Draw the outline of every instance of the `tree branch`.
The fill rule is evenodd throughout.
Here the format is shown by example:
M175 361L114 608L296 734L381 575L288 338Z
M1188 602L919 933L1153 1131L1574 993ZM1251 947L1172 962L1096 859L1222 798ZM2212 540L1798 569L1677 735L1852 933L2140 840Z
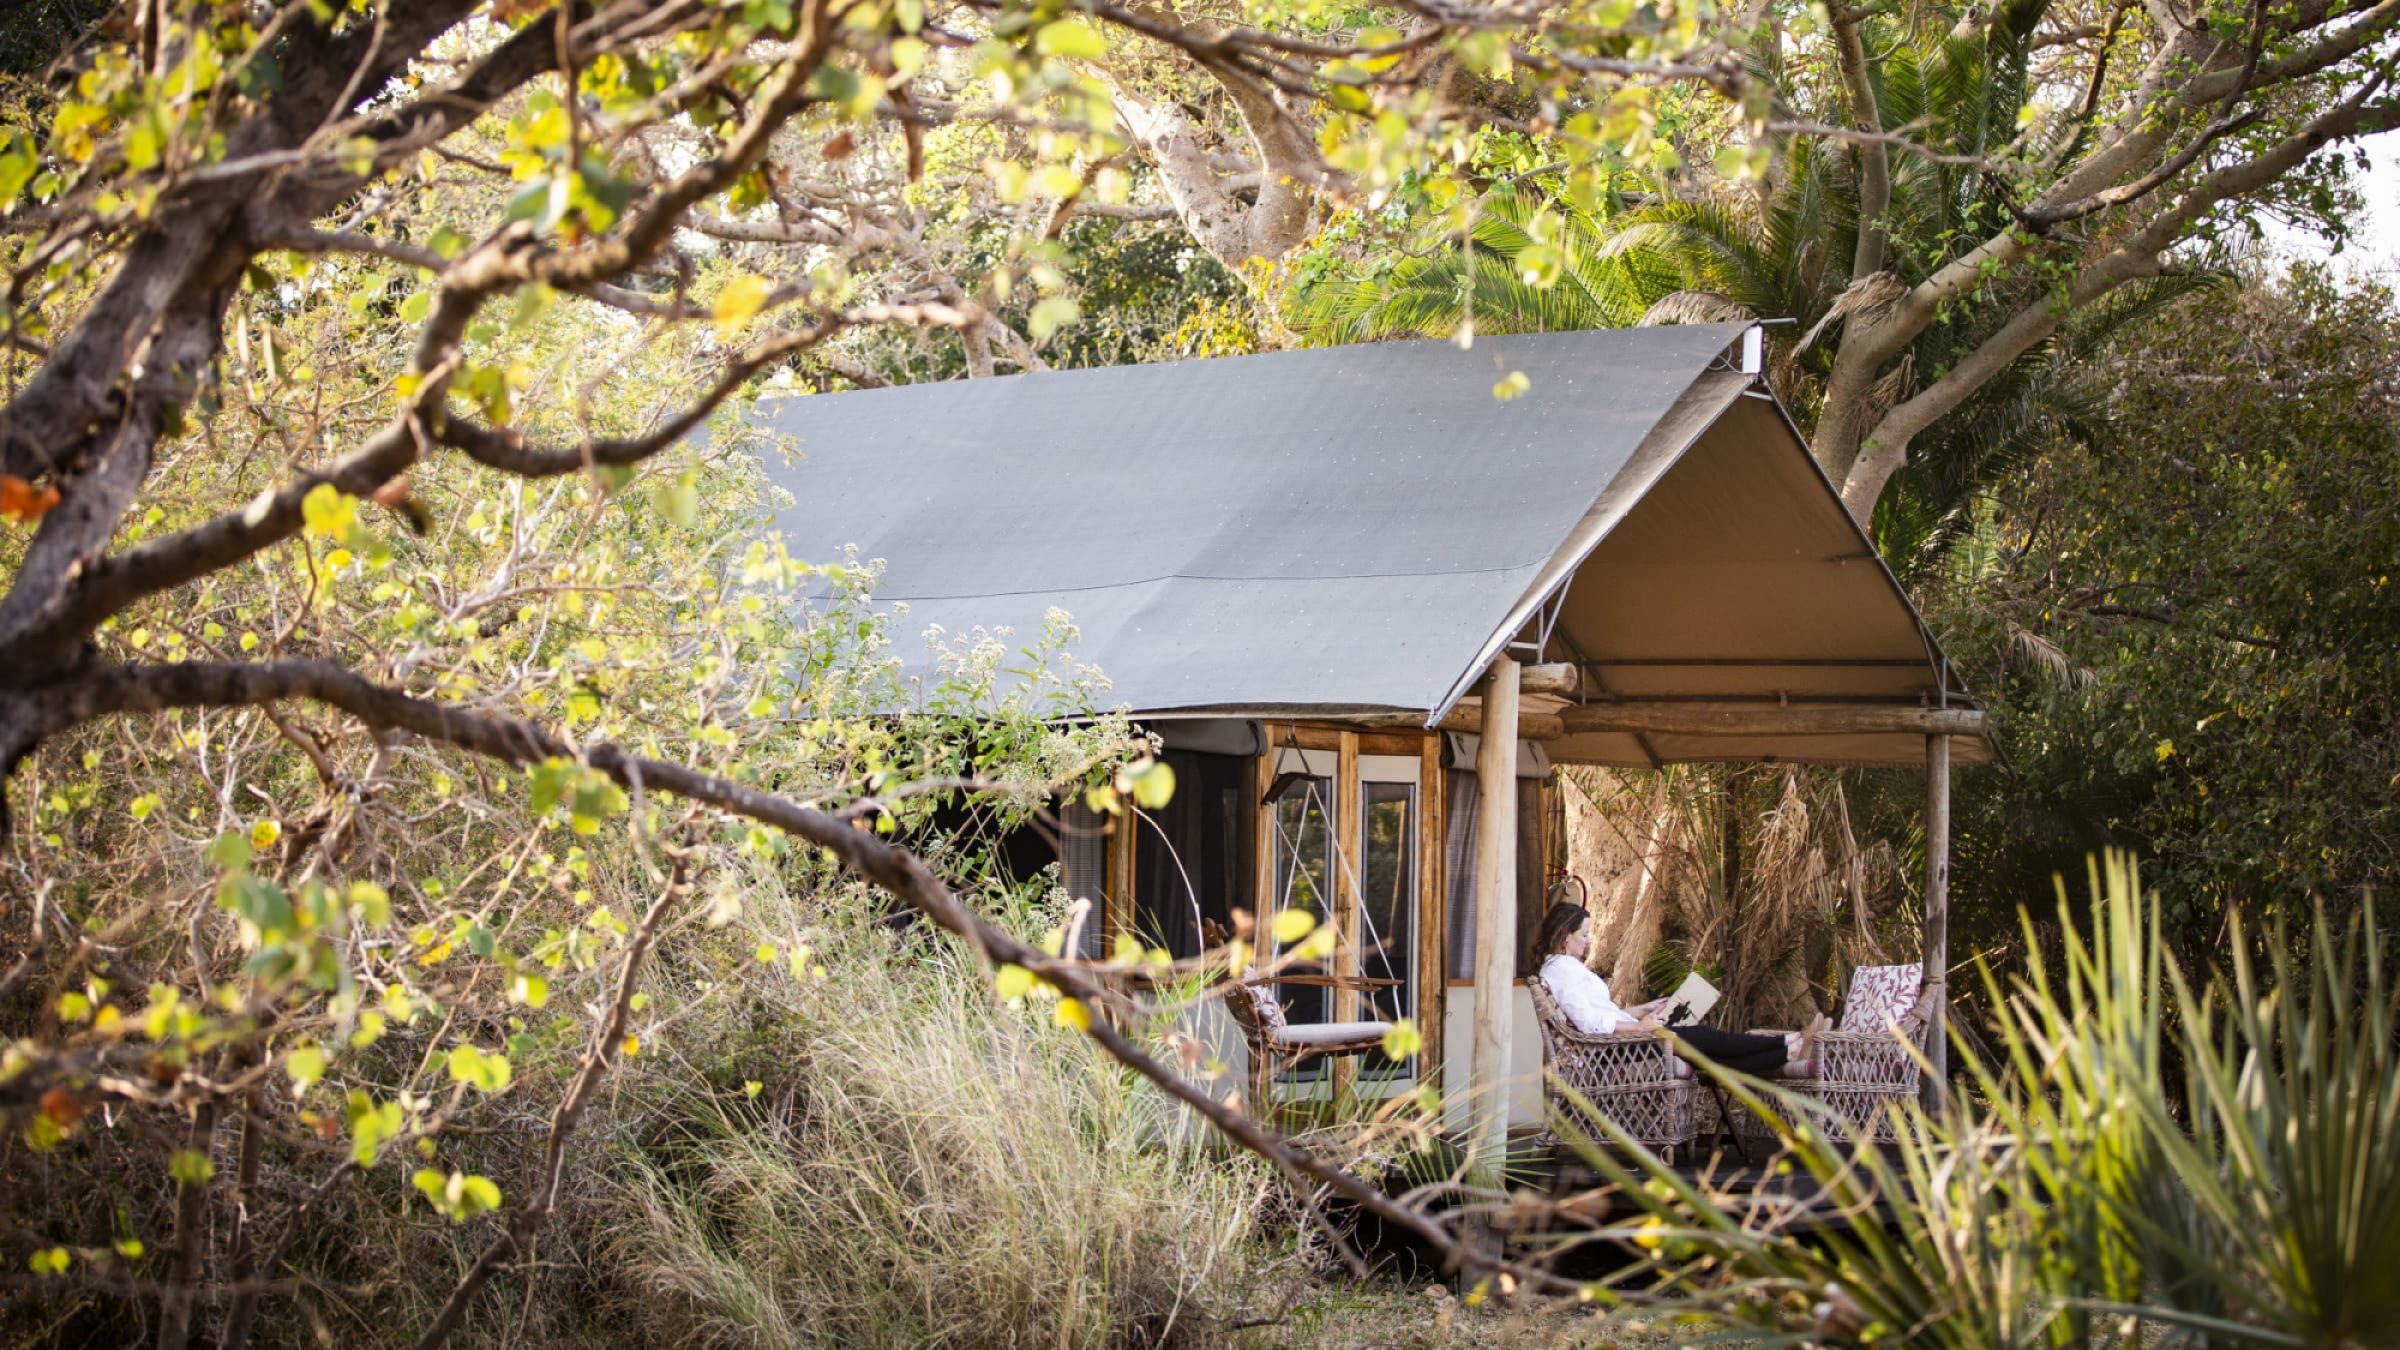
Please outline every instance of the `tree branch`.
M1851 278L1862 278L1884 270L1888 251L1888 232L1885 220L1890 204L1891 185L1888 150L1881 138L1885 130L1868 66L1861 30L1865 15L1838 1L1829 9L1834 27L1838 64L1846 96L1851 129L1862 135L1854 144L1860 159L1858 222Z
M2158 273L2161 257L2197 219L2226 200L2254 190L2283 175L2329 141L2400 126L2400 102L2377 106L2371 101L2385 83L2380 76L2369 80L2353 98L2310 122L2298 132L2254 158L2209 173L2165 211L2077 273L2062 297L2047 296L2019 311L1939 379L1884 414L1865 441L1866 448L1842 485L1844 501L1856 519L1867 520L1889 479L1905 464L1912 439L2058 328L2068 313L2133 280Z
M0 700L0 765L11 765L41 737L10 747L29 725L49 735L98 716L197 706L247 706L302 697L340 708L374 727L401 730L514 766L577 756L566 740L521 719L417 699L327 661L111 666L19 696L15 719L8 700ZM833 854L847 870L884 890L967 943L986 961L1019 965L1089 1008L1104 1009L1123 1003L1080 961L1050 955L968 910L916 856L857 824L762 790L679 764L633 755L612 744L585 750L581 761L631 791L672 794L769 825ZM1305 1178L1431 1245L1454 1271L1505 1271L1534 1292L1572 1293L1581 1286L1546 1272L1476 1251L1441 1223L1217 1100L1133 1044L1103 1016L1093 1015L1085 1032L1109 1054L1291 1178Z

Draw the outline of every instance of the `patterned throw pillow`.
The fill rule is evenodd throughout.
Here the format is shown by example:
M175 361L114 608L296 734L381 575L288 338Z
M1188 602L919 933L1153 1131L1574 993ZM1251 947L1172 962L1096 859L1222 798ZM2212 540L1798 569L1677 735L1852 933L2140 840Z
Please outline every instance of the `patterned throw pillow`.
M1840 1027L1843 1032L1890 1032L1917 1002L1923 985L1924 969L1921 963L1901 965L1861 967L1854 971L1850 993Z

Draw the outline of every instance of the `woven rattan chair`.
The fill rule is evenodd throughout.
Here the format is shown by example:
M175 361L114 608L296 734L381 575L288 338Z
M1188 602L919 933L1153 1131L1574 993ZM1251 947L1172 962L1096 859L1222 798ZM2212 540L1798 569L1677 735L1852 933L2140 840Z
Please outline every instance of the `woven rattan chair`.
M1227 1007L1241 1033L1249 1055L1251 1096L1248 1110L1263 1117L1272 1104L1271 1088L1276 1078L1319 1059L1359 1054L1380 1046L1393 1024L1382 1021L1289 1024L1282 1006L1266 984L1240 981L1226 994Z
M1924 988L1923 964L1857 968L1839 1026L1816 1037L1816 1075L1811 1078L1787 1082L1784 1086L1825 1103L1835 1128L1852 1138L1867 1137L1883 1143L1897 1139L1899 1113L1892 1108L1918 1097L1920 1080L1919 1059L1931 1013L1931 993ZM1772 1131L1773 1123L1753 1118L1744 1125L1756 1135Z
M1569 1021L1541 978L1527 981L1543 1043L1545 1094L1549 1106L1560 1118L1597 1143L1607 1144L1609 1136L1568 1094L1572 1090L1627 1135L1671 1161L1675 1150L1693 1142L1695 1123L1693 1081L1682 1073L1667 1036L1654 1029L1634 1029L1603 1035L1589 1035Z

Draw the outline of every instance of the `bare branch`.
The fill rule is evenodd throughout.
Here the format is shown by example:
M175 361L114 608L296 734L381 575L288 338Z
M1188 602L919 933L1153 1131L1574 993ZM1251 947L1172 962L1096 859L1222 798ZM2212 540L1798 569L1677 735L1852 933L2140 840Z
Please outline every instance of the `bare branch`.
M807 328L753 346L726 366L708 392L650 433L637 437L588 441L574 448L543 448L529 445L521 433L514 428L492 428L459 415L446 418L434 439L487 466L528 478L549 477L599 466L624 466L638 463L680 442L761 370L796 353L812 348L841 330L849 320L841 315L822 319Z

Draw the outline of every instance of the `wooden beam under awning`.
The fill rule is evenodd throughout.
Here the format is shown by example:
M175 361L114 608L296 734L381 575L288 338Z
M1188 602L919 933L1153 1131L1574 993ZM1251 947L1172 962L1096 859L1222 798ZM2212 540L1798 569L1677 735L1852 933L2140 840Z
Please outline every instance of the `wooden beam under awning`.
M1987 736L1989 720L1983 710L1864 704L1706 704L1664 701L1640 702L1626 701L1569 706L1554 714L1565 734L1608 732L1709 736L1744 735L1767 736L1792 735L1899 734Z
M1519 739L1544 740L1579 734L1606 733L1706 736L1794 736L1880 734L1989 736L1989 717L1982 710L1865 704L1712 704L1676 701L1614 701L1567 706L1554 712L1526 711L1518 719ZM1442 718L1438 729L1480 734L1484 720L1480 706L1462 706ZM1396 727L1419 725L1409 714L1401 714L1361 720Z

